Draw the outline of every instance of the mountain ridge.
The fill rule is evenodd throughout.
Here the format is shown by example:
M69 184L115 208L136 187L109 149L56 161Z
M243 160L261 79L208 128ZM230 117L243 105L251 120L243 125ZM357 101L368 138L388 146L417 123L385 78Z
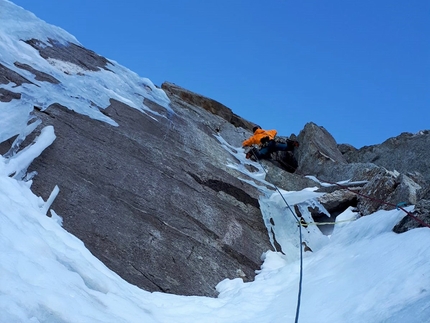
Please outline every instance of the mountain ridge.
M347 145L339 145L325 128L309 121L297 136L301 146L294 151L299 167L293 172L285 171L278 162L283 156L273 156L273 160L256 163L243 160L242 141L251 134L253 123L240 117L223 104L169 82L163 83L160 88L123 67L75 43L65 42L63 33L57 41L52 33L41 39L34 38L30 29L18 38L9 35L10 42L29 55L23 56L2 45L7 55L0 57L0 100L13 109L22 108L25 113L14 117L0 133L0 154L17 154L12 148L19 134L26 139L18 143L21 150L29 147L45 126L54 126L57 139L28 167L34 193L46 199L57 184L61 191L51 207L63 218L63 227L82 240L90 251L124 279L144 289L184 295L216 296L215 284L227 277L252 281L261 264L261 254L268 250L287 251L276 239L280 232L276 220L265 223L259 204L262 194L260 186L274 193L276 187L287 190L301 190L311 186L327 193L313 213L315 222L327 216L332 222L345 208L354 207L361 217L388 206L362 197L352 198L343 185L326 187L327 182L349 181L356 184L353 190L395 205L400 202L417 205L417 216L428 224L429 180L427 170L429 131L413 135L401 135L378 145L356 149ZM407 230L421 225L408 217L397 231ZM42 122L29 136L23 129L34 123L36 118ZM256 183L250 175L260 171L267 180ZM98 68L96 62L105 62L110 68Z

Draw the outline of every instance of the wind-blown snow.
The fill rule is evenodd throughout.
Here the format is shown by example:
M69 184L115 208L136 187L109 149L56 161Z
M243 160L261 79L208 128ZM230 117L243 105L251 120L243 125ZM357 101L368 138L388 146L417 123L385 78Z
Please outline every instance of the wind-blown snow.
M246 159L240 147L232 147L218 136L219 143L236 156L237 162L225 162L254 180L247 180L261 190L260 206L269 232L273 232L284 253L268 251L262 255L263 263L254 282L245 283L240 279L225 279L216 286L220 296L216 298L150 293L126 282L110 270L87 250L82 242L61 227L61 215L50 209L52 201L62 188L54 187L50 198L46 201L31 192L31 176L22 178L29 164L55 140L55 129L47 126L31 146L19 152L18 145L38 125L37 121L26 125L35 102L45 107L52 102L71 104L85 103L97 88L100 92L100 103L115 94L144 113L148 112L140 100L135 101L135 84L153 86L151 82L115 64L116 73L106 72L90 72L83 78L94 87L75 101L66 95L80 88L79 77L61 76L60 68L38 59L32 60L39 55L15 39L25 37L57 37L68 42L77 42L74 38L61 30L46 24L7 1L0 0L0 63L12 69L14 54L23 62L49 72L64 83L56 86L47 84L36 90L31 84L14 89L13 84L3 86L24 92L23 99L0 104L0 143L14 135L20 134L8 153L0 157L0 322L93 322L238 323L281 323L294 321L298 296L300 262L298 226L294 215L284 201L297 205L308 223L312 222L307 207L321 207L315 198L320 194L311 188L298 192L275 191L267 189L262 166ZM392 233L392 227L405 215L402 210L380 211L359 219L351 208L337 217L338 221L330 237L323 235L315 224L302 229L304 240L314 252L304 252L303 267L303 281L299 322L366 322L415 323L430 322L430 230L426 228L415 229L402 234ZM139 93L157 97L159 103L167 102L160 91L154 89L151 94ZM251 174L246 170L245 163L252 163L259 171ZM87 109L79 112L100 120L100 115ZM113 91L112 82L120 82L122 89ZM41 86L43 82L35 81L30 74L25 76ZM25 26L28 22L32 35Z

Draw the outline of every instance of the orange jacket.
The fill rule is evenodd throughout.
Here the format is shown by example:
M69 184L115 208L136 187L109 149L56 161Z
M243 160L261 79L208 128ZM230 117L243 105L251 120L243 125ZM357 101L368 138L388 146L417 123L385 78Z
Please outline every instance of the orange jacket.
M277 131L275 130L269 130L257 129L254 133L254 135L248 139L243 142L242 146L244 147L248 146L252 146L253 144L257 145L261 144L261 139L265 137L269 137L270 140L274 139L275 135L276 137Z

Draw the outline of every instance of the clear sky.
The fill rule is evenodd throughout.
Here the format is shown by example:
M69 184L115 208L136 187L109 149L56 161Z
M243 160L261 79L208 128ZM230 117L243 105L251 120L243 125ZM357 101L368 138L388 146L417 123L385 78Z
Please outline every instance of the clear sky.
M305 124L311 121L326 128L335 138L338 143L349 143L357 147L380 143L403 132L415 132L430 128L430 2L426 0L380 0L376 1L314 0L303 1L281 0L262 1L222 0L213 1L191 0L121 1L105 0L12 0L16 4L32 12L47 22L61 27L73 35L86 47L150 79L158 86L166 80L223 103L239 115L266 128L277 129L280 135L298 134Z

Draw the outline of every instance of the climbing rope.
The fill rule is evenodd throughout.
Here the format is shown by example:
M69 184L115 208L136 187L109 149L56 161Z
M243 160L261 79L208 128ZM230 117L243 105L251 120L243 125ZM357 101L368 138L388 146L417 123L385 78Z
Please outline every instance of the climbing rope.
M380 199L374 198L353 190L346 186L342 185L338 183L334 183L327 181L325 182L334 185L336 185L353 193L357 195L367 199L372 200L381 204L385 204L385 205L393 207L399 210L399 209L406 213L409 216L424 226L429 227L430 229L430 225L421 220L414 215L403 207L400 205L405 205L404 201L403 203L394 204L384 201ZM298 174L303 175L303 174L298 173Z
M298 224L299 229L300 253L300 264L299 281L298 296L296 310L295 319L295 323L299 322L298 321L300 309L301 301L302 284L303 278L303 253L302 242L303 244L302 237L302 229L301 222L293 211L291 207L284 197L279 189L275 184L274 186L276 190L280 195L287 207L293 215L296 220ZM256 155L254 150L251 150L254 156L263 170L266 174L267 176L267 172L257 156Z
M313 222L304 224L300 221L291 208L291 207L285 199L278 187L274 185L276 190L280 195L286 205L295 218L298 224L299 229L300 249L300 266L299 283L298 296L295 319L295 323L299 322L298 321L300 309L302 288L303 274L303 251L301 247L302 245L302 226L306 227L309 225L322 225L337 224L343 222L347 222L354 221L354 219L337 221L335 222ZM355 191L344 185L327 181L325 182L337 186L343 189L345 189L357 195L370 200L393 207L404 212L409 216L418 222L422 225L430 228L430 225L418 218L410 212L403 207L405 204L404 202L396 204L396 205L379 199L368 196L359 192ZM254 150L252 149L252 153L260 165L263 170L267 176L267 172L263 166L259 159L256 155ZM296 174L297 168L291 167ZM298 173L300 175L304 176L306 175Z

